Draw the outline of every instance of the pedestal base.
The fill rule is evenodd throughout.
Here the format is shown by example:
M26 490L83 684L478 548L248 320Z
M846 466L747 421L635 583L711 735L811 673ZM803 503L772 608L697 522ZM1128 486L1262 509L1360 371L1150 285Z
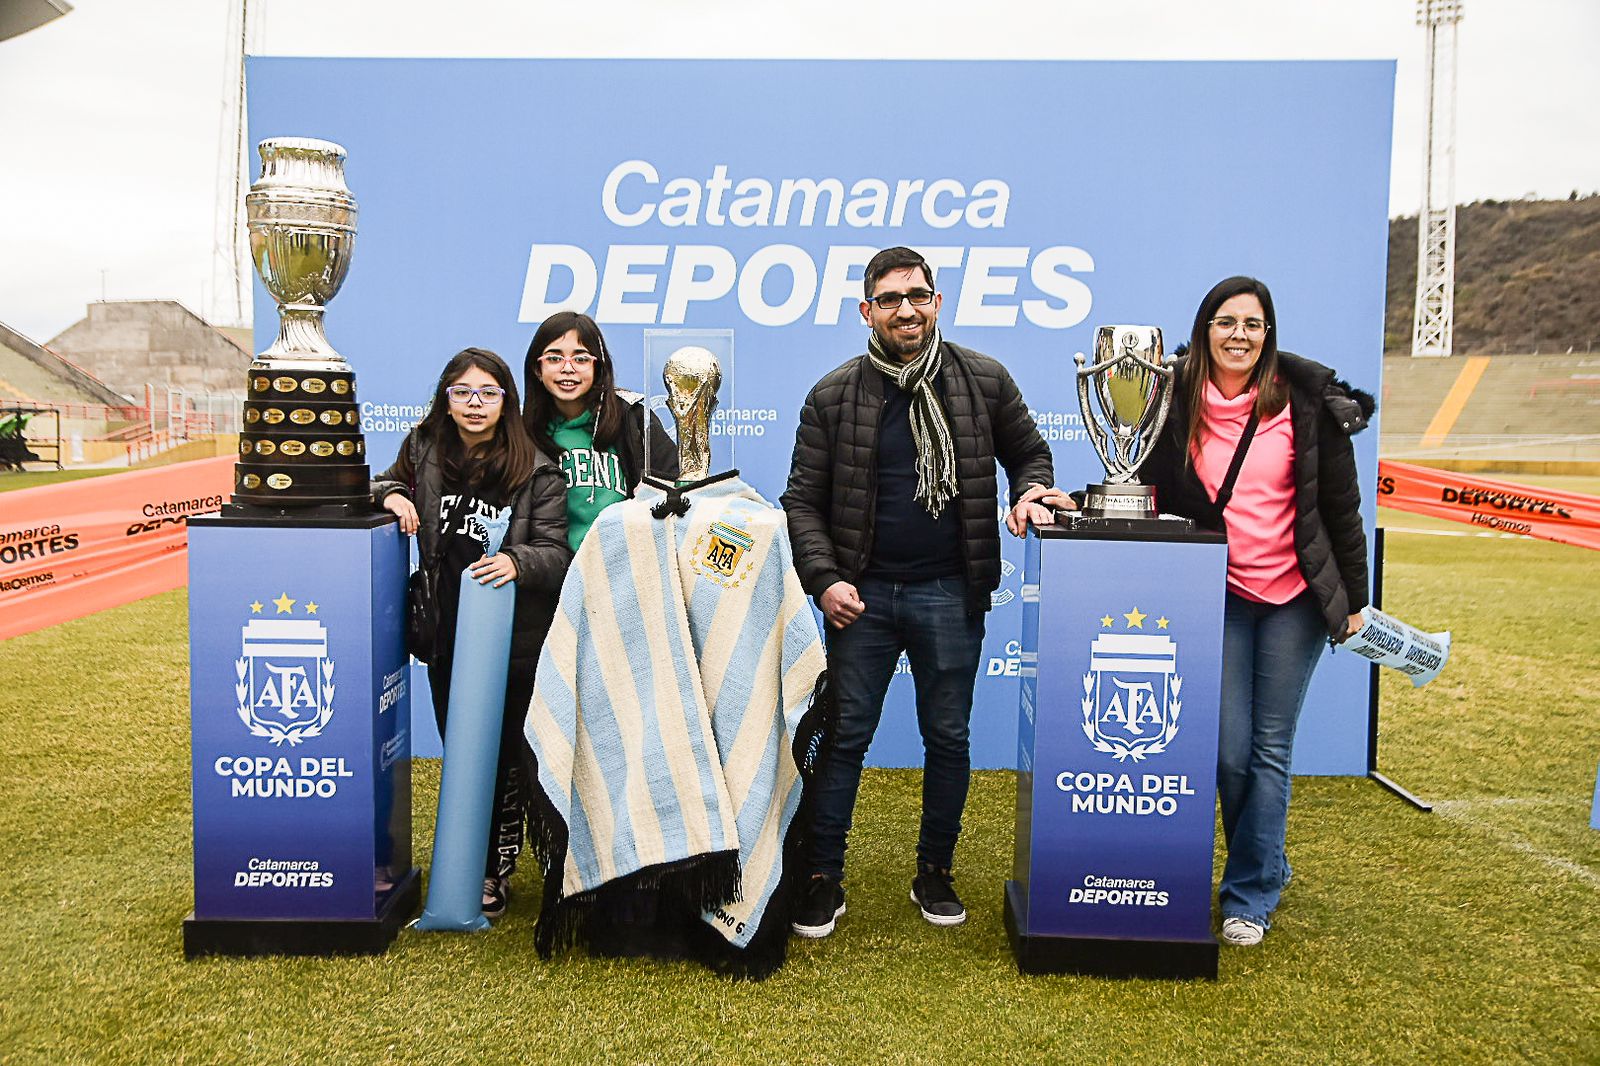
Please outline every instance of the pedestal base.
M420 871L414 867L394 890L375 918L368 920L227 919L196 919L192 912L183 922L184 955L190 959L211 955L238 956L328 956L384 953L399 931L418 912L421 901Z
M1025 889L1019 881L1008 880L1004 890L1004 923L1020 972L1027 974L1073 974L1118 978L1188 979L1200 978L1214 980L1218 977L1219 945L1213 940L1197 942L1181 941L1151 941L1030 935L1021 932L1022 916L1027 913Z
M1195 534L1196 528L1193 520L1173 515L1150 517L1132 517L1090 514L1080 511L1058 511L1055 516L1057 527L1075 532L1142 540L1160 540L1173 537L1187 537Z

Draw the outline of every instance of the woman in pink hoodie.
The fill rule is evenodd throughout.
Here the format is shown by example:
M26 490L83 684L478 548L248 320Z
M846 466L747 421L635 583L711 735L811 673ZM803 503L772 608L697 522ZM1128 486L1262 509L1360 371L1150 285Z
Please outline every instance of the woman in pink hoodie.
M1187 357L1179 362L1173 411L1144 471L1156 488L1160 510L1190 517L1204 527L1226 531L1229 545L1225 604L1218 784L1228 855L1219 893L1223 942L1240 947L1260 943L1290 875L1285 846L1293 740L1301 706L1323 644L1341 642L1360 627L1360 611L1368 602L1367 546L1360 510L1361 494L1350 436L1365 427L1374 407L1372 397L1343 383L1325 366L1278 349L1274 306L1267 286L1252 277L1229 277L1204 297L1194 320ZM1227 475L1243 452L1232 484Z

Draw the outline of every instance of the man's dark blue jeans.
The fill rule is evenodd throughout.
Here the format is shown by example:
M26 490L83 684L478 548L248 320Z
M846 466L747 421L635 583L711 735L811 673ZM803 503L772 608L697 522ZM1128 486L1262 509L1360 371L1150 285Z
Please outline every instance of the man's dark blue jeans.
M898 582L861 578L856 587L867 609L845 629L827 629L828 666L838 702L838 720L832 753L818 778L810 871L842 879L846 846L864 758L882 713L883 702L902 650L906 653L915 686L918 723L925 750L921 817L917 862L943 869L951 868L970 779L969 720L984 631L984 614L966 611L966 583L962 576L911 582Z

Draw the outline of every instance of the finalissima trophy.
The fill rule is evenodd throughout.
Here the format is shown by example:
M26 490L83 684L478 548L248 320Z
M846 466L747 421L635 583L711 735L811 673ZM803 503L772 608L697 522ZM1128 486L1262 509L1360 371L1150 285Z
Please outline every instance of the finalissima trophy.
M302 509L324 504L368 510L369 478L352 368L327 340L323 326L324 307L339 290L351 265L358 207L343 179L344 148L331 142L304 138L273 138L258 145L263 170L245 198L251 252L258 273L279 307L279 332L276 341L251 363L233 497L234 505Z
M1197 529L1191 519L1159 515L1155 490L1137 478L1159 440L1174 397L1175 370L1164 357L1161 330L1144 324L1098 326L1091 360L1077 354L1076 382L1083 423L1106 472L1104 483L1088 485L1079 510L1058 513L1054 524L1037 526L1025 542L1022 610L1014 877L1006 882L1004 919L1020 971L1153 978L1216 978L1219 948L1211 929L1216 771L1227 545L1223 532ZM1069 785L1074 793L1070 810L1059 798ZM1127 886L1157 889L1148 898Z
M1141 521L1159 518L1153 487L1140 483L1136 473L1147 458L1164 425L1172 401L1173 369L1163 355L1162 333L1158 327L1137 325L1113 325L1097 327L1092 364L1088 365L1082 353L1075 356L1078 398L1086 431L1107 472L1106 482L1087 486L1081 514L1091 520L1114 519ZM1097 417L1090 393L1097 397L1101 417Z

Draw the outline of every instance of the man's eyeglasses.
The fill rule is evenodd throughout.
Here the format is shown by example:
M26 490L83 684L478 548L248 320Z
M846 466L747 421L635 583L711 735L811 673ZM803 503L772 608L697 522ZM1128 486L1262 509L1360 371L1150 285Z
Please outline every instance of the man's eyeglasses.
M580 353L569 356L553 353L548 353L540 356L540 361L544 367L554 370L559 368L565 363L570 363L575 369L582 369L591 366L595 361L594 356L586 353Z
M906 292L887 292L868 298L867 302L875 304L884 311L893 311L900 307L902 301L907 301L913 306L925 306L931 303L935 295L933 291L925 289L916 289Z
M450 402L459 405L468 405L473 398L477 398L483 406L499 405L505 394L505 390L497 386L472 387L463 385L451 385L445 391Z
M1218 316L1209 320L1209 324L1220 331L1230 334L1237 328L1242 327L1247 336L1260 336L1266 334L1269 325L1263 320L1258 318L1248 318L1241 320L1231 316Z

